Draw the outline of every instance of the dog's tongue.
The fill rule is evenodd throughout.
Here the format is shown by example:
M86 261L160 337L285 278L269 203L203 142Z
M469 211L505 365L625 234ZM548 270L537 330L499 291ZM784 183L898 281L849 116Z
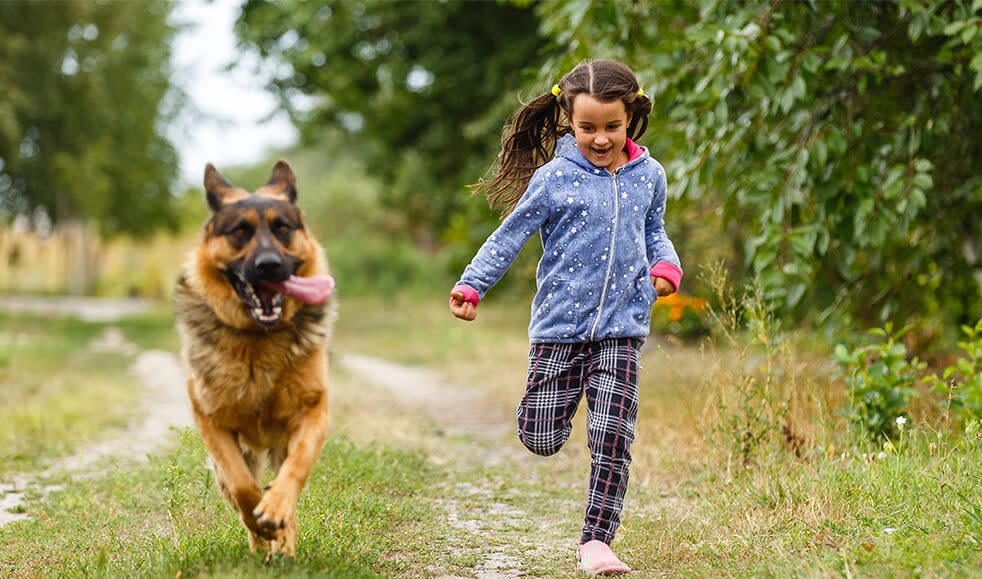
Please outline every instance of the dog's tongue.
M326 275L306 277L292 276L284 282L267 284L278 292L294 298L308 304L318 304L323 302L332 294L335 287L335 282L332 276Z

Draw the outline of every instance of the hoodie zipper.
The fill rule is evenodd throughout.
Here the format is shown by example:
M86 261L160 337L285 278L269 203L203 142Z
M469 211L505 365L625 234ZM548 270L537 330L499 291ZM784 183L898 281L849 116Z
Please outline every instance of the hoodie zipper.
M616 176L620 171L623 165L615 170L611 175L613 183L614 203L614 217L610 247L608 258L608 265L605 277L596 319L590 334L590 341L594 340L595 333L600 320L605 300L614 258L614 254L619 215L619 203L618 199L619 195L616 179Z

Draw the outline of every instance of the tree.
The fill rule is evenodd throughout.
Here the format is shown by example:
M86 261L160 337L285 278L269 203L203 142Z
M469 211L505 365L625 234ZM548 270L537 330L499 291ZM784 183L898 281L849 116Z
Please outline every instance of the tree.
M542 76L551 76L583 57L611 56L632 63L656 104L648 133L669 152L670 190L677 197L719 200L730 229L736 229L747 267L758 277L772 304L789 315L821 320L846 316L870 322L898 317L933 318L943 322L973 323L982 313L982 220L982 151L979 146L982 129L982 1L806 2L709 0L699 2L546 0L536 6L545 30L564 56L545 63Z
M464 185L480 178L494 159L504 118L518 106L515 96L525 79L525 69L535 70L542 41L536 30L537 20L529 8L496 2L394 2L387 0L332 0L321 2L290 1L273 3L248 0L235 28L242 43L279 65L280 72L271 86L311 144L329 129L340 126L350 138L345 147L357 147L369 161L371 169L387 182L382 201L393 209L400 230L410 231L421 245L434 247L442 231L468 201Z
M95 219L105 231L147 232L157 225L176 226L169 188L177 169L176 151L159 132L174 115L179 98L170 85L170 41L177 30L167 20L171 10L171 0L135 0L124 2L36 2L29 0L0 1L0 102L0 214L31 214L40 208L54 223L68 219Z

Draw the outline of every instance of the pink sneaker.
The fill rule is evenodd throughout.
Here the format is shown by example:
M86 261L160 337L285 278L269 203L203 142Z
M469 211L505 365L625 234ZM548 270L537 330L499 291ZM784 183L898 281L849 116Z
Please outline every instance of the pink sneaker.
M580 570L586 571L594 575L616 575L629 573L631 569L627 565L620 561L608 545L598 540L592 540L580 546L577 551L578 566Z

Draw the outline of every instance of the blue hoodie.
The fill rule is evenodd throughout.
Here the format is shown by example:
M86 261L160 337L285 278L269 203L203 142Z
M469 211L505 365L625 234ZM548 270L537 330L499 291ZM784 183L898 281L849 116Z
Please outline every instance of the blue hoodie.
M572 134L558 139L554 158L534 172L527 189L512 212L483 244L456 285L475 289L474 304L501 278L530 238L540 229L543 251L536 273L537 292L532 303L529 335L531 343L600 341L609 338L629 337L644 338L649 334L651 308L657 298L650 275L664 276L677 287L682 274L679 258L663 227L668 185L663 167L643 148L628 140L630 160L611 173L590 163L579 150Z

